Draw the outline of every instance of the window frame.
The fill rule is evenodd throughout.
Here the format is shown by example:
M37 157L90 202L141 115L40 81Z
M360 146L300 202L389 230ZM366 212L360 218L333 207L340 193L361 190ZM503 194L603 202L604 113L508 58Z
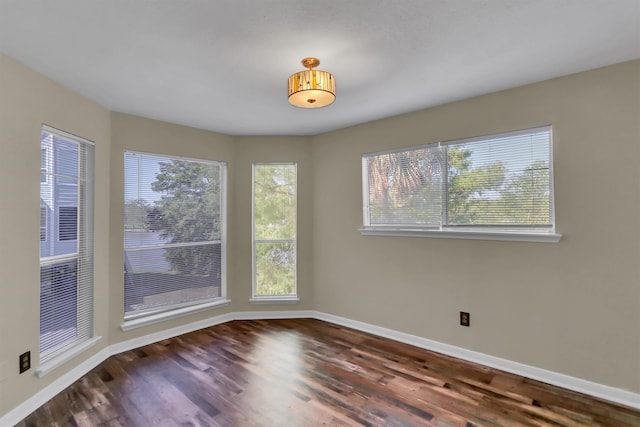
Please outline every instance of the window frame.
M296 162L256 162L252 164L252 191L251 195L252 199L251 211L252 253L252 294L250 302L255 304L266 303L295 303L299 302L298 287L298 209L299 205L298 200L298 167ZM295 225L295 239L256 239L256 199L255 194L256 172L256 168L261 166L293 166L295 179L295 192L296 196L295 207L296 216ZM288 294L262 295L257 294L257 243L292 243L294 247L294 270L293 274L294 280L294 294Z
M228 305L231 301L227 298L227 214L228 208L227 204L228 168L227 163L223 161L192 158L155 153L144 152L133 150L124 150L123 162L128 154L164 159L215 165L220 168L220 265L220 296L205 299L154 307L134 312L128 312L124 311L121 329L125 331L164 321L216 307ZM127 247L123 240L123 256L127 251L202 245L201 242L188 245L184 243L178 243L149 246ZM127 182L125 174L124 179L124 187L126 188ZM123 194L123 203L126 203L126 194ZM123 227L123 236L126 231Z
M386 236L439 238L485 240L496 240L557 243L563 235L556 233L554 189L553 140L553 130L551 125L460 139L446 141L363 154L361 163L362 168L363 225L359 230L363 236ZM446 163L442 169L442 181L441 188L443 201L441 208L441 220L439 225L435 227L416 225L371 225L370 216L368 159L382 155L416 151L422 149L440 148L458 144L467 144L501 138L538 133L539 132L549 132L549 198L551 227L524 226L464 225L442 225L447 217L448 184Z

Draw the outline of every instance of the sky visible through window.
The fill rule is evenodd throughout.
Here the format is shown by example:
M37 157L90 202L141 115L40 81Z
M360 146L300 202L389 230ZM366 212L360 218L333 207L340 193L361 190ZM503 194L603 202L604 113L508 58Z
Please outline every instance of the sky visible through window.
M160 199L162 194L151 189L151 183L155 181L157 175L160 171L159 162L167 160L160 158L154 158L147 155L141 157L135 153L128 153L125 157L125 182L131 182L136 179L138 186L125 186L125 202L129 202L142 199L147 202L151 203ZM141 167L142 162L146 163Z

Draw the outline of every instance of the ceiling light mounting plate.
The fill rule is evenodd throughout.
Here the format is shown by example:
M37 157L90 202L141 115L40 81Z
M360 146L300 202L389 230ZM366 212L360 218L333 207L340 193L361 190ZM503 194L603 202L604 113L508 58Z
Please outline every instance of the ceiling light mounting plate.
M320 60L317 58L311 57L307 57L301 60L301 62L304 67L310 69L315 68L320 64Z

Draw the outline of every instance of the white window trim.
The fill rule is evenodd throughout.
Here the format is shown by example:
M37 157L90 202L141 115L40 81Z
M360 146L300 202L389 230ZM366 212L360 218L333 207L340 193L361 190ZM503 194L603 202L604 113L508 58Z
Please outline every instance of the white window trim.
M249 302L252 304L296 304L300 302L300 298L297 296L290 296L292 297L284 296L259 296L250 298Z
M218 299L203 303L197 304L192 304L176 309L164 311L158 313L129 318L125 318L124 322L120 326L121 330L125 332L131 330L162 322L182 317L207 310L226 306L230 304L231 300L224 298L222 299Z
M555 200L551 204L551 215L553 226L551 231L530 232L523 228L515 228L511 230L506 227L493 230L489 227L471 227L463 229L458 227L422 228L418 226L414 227L400 226L396 227L390 226L373 226L367 225L369 218L369 203L368 198L369 192L367 171L365 167L365 159L370 156L396 153L428 147L435 144L447 145L472 142L505 135L519 135L545 131L550 131L549 163L551 167L550 186L554 188L553 159L553 135L551 125L495 134L460 139L417 146L389 150L373 153L367 153L362 156L362 166L363 226L358 231L364 236L418 237L476 240L513 241L523 242L554 243L560 242L562 235L555 232Z
M452 239L485 240L549 243L558 243L562 237L562 234L552 233L538 233L510 232L467 231L431 230L409 229L403 229L399 228L393 229L388 229L371 227L365 228L364 227L358 230L364 236L384 236L407 237L445 238Z
M78 343L66 350L61 352L48 360L40 364L39 368L35 371L35 375L40 378L51 372L58 367L62 365L88 349L96 345L98 341L103 337L99 336L94 336Z

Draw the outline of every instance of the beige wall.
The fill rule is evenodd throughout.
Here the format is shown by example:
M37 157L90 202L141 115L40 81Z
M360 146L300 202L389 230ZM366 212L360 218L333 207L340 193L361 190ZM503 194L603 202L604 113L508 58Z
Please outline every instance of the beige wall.
M109 238L110 234L109 201L110 181L109 160L111 148L109 111L79 96L26 68L0 54L0 192L2 199L0 211L0 234L2 241L0 260L0 378L7 378L0 383L0 416L43 388L58 376L107 345L106 335L110 316L108 305L101 302L109 300ZM38 229L39 217L40 132L43 123L95 142L95 231L94 235L95 273L95 335L104 337L96 346L50 375L37 379L33 373L38 366L39 328L39 245ZM32 357L32 369L23 375L18 375L18 355L29 350Z
M318 136L313 143L314 180L313 283L317 310L385 327L472 350L634 392L640 393L640 60L489 95ZM553 124L556 215L557 231L565 236L558 244L362 236L357 229L362 225L361 160L362 153L539 126ZM471 328L458 326L458 311L471 312Z
M0 305L0 379L0 417L107 345L231 311L315 309L631 391L640 393L640 202L638 157L640 153L640 61L609 67L313 137L234 137L111 112L0 55L0 184L4 203L0 213L0 226L4 243L1 256ZM559 244L552 244L361 236L361 155L366 152L543 125L554 125L557 225L564 237ZM228 162L228 292L232 305L127 332L120 331L123 313L122 265L123 253L123 153L125 149ZM34 369L38 366L38 249L39 133L42 122L96 142L95 258L95 334L104 336L97 346L39 380L31 372L17 375L17 355L31 349ZM251 305L251 163L296 161L299 175L299 305ZM472 328L457 327L458 311L471 311Z

